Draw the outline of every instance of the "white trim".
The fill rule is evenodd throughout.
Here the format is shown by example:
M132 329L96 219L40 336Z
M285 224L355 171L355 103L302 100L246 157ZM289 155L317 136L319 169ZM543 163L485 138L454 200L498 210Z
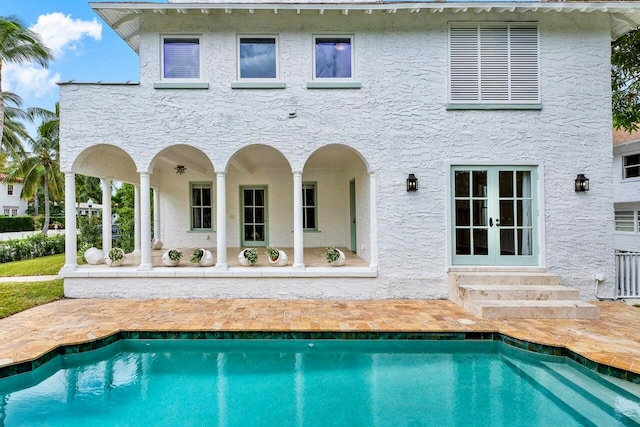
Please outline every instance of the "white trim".
M202 80L203 71L203 38L202 34L190 34L180 33L176 34L168 33L162 33L160 36L160 68L159 66L160 74L159 78L163 82L168 82L181 83L179 82L191 83ZM165 64L164 51L165 39L198 39L198 76L191 78L177 78L165 77L164 62ZM155 88L170 88L160 84L154 85ZM180 88L192 88L184 86ZM197 88L204 88L202 87L194 87Z
M355 45L355 34L350 34L330 33L326 34L322 33L314 33L312 36L312 58L311 81L318 82L353 82L356 80ZM346 78L342 77L316 77L316 41L318 38L323 39L330 39L334 38L339 39L349 39L349 43L351 51L350 53L351 69L351 77ZM307 88L309 88L309 84L307 84Z
M240 33L236 35L236 74L238 82L246 83L251 82L260 83L271 82L283 84L280 80L281 67L280 66L280 53L279 34L264 34ZM275 58L276 74L274 78L241 78L241 65L240 50L241 40L242 38L265 39L275 39L275 52L276 56ZM242 84L234 86L232 82L232 88L247 88L242 86ZM279 86L274 88L280 88Z

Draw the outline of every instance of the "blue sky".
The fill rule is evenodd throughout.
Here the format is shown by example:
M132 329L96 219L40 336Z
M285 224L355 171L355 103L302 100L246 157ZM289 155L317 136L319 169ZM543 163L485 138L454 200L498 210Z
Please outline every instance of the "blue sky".
M24 67L4 66L2 78L2 90L15 92L23 98L24 107L42 107L52 110L59 97L59 91L56 82L73 80L86 82L99 81L139 81L139 68L138 55L90 9L88 0L0 0L0 16L17 16L24 25L38 32L47 44L55 53L55 61L51 63L47 71L31 64ZM166 2L162 0L151 1Z

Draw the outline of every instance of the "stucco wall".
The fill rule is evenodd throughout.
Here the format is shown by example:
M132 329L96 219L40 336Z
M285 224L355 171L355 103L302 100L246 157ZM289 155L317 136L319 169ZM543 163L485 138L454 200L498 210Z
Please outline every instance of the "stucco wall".
M640 210L640 178L635 178L623 179L623 162L622 157L625 155L640 153L640 141L635 141L617 145L613 147L613 186L614 192L615 210ZM624 232L615 231L615 250L640 252L640 233Z
M613 207L609 55L610 43L608 15L599 13L453 14L351 14L346 17L336 13L297 15L293 12L213 14L165 15L146 13L141 16L140 52L141 76L140 86L61 86L62 166L67 169L85 147L107 141L128 151L140 170L145 170L155 155L164 148L179 143L197 146L208 156L216 170L224 169L236 151L255 142L278 148L294 170L302 170L307 157L321 146L338 143L353 147L363 158L368 170L376 174L379 252L379 283L399 284L421 296L445 297L447 293L447 198L448 162L497 164L528 163L541 165L541 263L549 272L562 275L565 284L581 288L584 297L593 297L592 274L603 273L605 289L613 283ZM447 22L477 20L539 21L542 111L447 111ZM309 90L304 87L311 77L312 33L354 33L356 79L363 84L360 90ZM172 33L202 33L203 79L209 83L209 90L155 90L151 84L159 79L160 35L170 28ZM284 90L231 90L230 83L236 79L236 33L279 34L281 80L288 84ZM586 193L574 193L573 181L579 172L589 176L592 189ZM412 172L421 180L418 193L405 192L405 179ZM365 186L358 196L360 209L368 209ZM367 244L369 231L359 229L358 240ZM238 212L229 199L228 214ZM227 185L237 185L230 172ZM287 118L295 110L297 118Z

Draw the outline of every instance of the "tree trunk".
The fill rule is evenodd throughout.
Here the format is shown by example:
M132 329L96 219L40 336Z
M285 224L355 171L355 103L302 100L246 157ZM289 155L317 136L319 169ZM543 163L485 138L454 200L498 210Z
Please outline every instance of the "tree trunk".
M50 219L49 193L48 172L45 168L44 175L44 185L43 192L44 190L45 214L42 232L43 235L46 236L48 231Z
M39 203L38 188L36 185L36 188L34 196L34 216L38 216L39 214Z

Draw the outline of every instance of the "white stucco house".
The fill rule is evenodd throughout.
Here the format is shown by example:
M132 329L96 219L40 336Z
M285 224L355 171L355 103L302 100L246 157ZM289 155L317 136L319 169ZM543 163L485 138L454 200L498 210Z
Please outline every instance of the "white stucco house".
M166 3L91 3L91 7L141 57L139 83L61 83L61 162L66 178L66 205L74 204L74 173L102 177L108 195L112 180L134 183L138 191L136 239L140 254L129 266L115 268L76 266L75 236L68 234L66 266L62 269L66 296L161 296L384 298L447 298L451 273L553 274L565 285L580 290L582 299L594 299L593 276L601 277L600 294L613 290L614 229L611 148L610 42L640 24L640 2L493 2L277 1L170 1ZM216 255L215 267L158 267L151 245L152 235L164 241L164 248L210 248ZM286 267L239 267L234 256L239 247L286 247L291 261ZM310 262L312 254L327 246L343 247L352 263L340 268ZM580 173L589 179L588 191L575 191L575 180ZM408 178L417 177L417 191L409 191ZM108 201L103 201L104 218L110 218Z
M7 176L6 174L0 173L0 215L9 216L20 216L25 215L28 207L28 201L20 197L23 185L21 181L10 181L6 180Z

